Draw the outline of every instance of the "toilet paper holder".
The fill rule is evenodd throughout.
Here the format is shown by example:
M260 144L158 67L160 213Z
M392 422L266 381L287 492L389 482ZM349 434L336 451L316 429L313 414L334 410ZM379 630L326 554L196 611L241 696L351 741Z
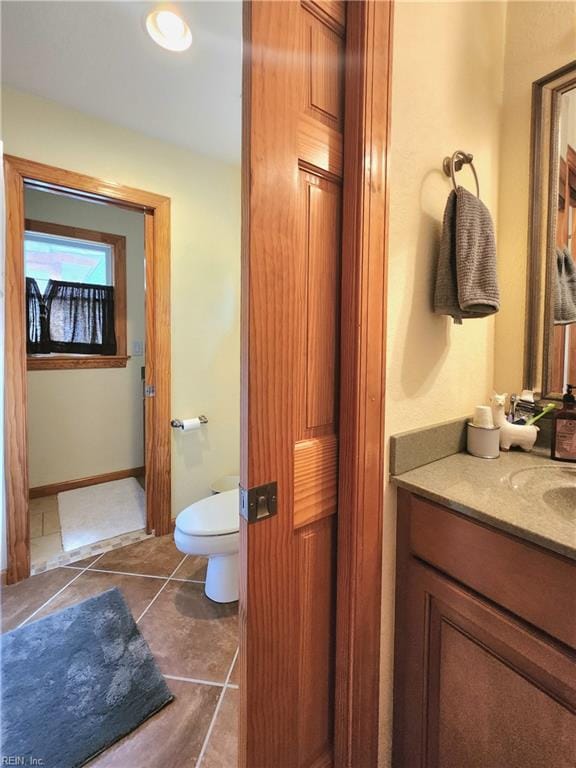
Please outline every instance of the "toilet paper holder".
M170 423L172 428L179 429L183 429L184 425L183 420L179 419L172 419ZM204 415L200 415L198 418L201 424L208 424L208 418Z

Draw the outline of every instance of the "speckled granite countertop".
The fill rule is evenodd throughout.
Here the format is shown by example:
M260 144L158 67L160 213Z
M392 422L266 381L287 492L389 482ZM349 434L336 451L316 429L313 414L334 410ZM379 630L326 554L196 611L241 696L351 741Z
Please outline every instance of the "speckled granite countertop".
M576 464L552 461L547 453L537 449L534 453L512 452L502 453L498 459L490 460L476 458L466 453L458 453L392 477L394 484L456 511L576 560ZM551 466L555 472L535 473L524 470ZM551 473L550 481L542 486L541 479ZM540 484L536 491L532 484L537 476Z

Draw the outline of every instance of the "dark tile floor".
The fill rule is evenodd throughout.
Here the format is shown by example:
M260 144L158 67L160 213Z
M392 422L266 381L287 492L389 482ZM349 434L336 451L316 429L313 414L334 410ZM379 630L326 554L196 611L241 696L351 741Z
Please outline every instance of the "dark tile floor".
M143 541L73 565L42 573L16 585L2 588L2 631L7 631L113 587L121 590L175 696L175 701L89 764L95 768L235 768L237 761L238 688L236 663L238 642L237 605L217 605L203 594L206 562L203 558L185 557L174 547L172 535Z

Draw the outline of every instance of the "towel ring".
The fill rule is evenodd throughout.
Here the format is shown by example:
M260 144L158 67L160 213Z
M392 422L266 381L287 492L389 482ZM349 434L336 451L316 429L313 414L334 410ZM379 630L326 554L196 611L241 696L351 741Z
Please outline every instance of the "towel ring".
M476 194L479 199L480 197L480 190L478 176L473 163L473 155L460 150L454 152L451 157L445 157L443 163L443 168L445 175L451 178L454 189L455 191L457 188L455 173L461 170L464 164L469 164L473 173L476 185Z

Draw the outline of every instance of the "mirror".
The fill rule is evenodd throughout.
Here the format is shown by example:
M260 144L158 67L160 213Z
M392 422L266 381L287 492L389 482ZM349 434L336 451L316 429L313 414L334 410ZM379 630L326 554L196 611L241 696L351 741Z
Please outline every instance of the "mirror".
M534 83L532 105L532 153L529 252L529 273L528 318L525 351L525 386L536 391L542 399L560 400L569 383L576 383L576 61Z

